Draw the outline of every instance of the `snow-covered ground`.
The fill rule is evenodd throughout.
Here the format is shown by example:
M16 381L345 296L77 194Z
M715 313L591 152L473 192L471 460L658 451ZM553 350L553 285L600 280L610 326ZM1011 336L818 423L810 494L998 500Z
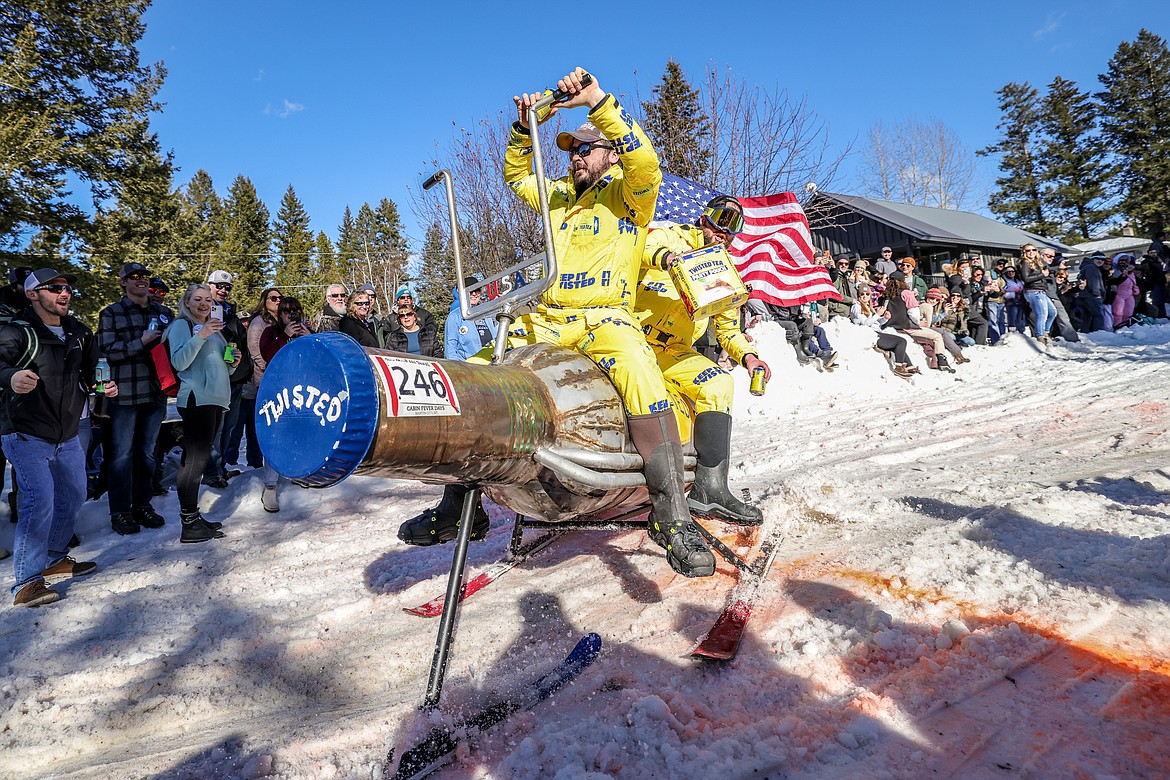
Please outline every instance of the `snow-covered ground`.
M169 524L128 538L110 532L105 500L85 506L76 556L99 563L97 575L61 585L62 601L38 610L8 608L0 625L0 776L7 778L381 778L388 749L413 742L435 723L449 722L557 662L586 631L603 636L602 657L555 697L481 735L439 777L521 778L1166 777L1170 769L1170 326L1144 327L1043 350L1019 335L994 348L971 349L957 376L930 371L908 383L891 375L866 330L834 323L830 330L842 364L833 374L798 368L778 332L766 325L756 335L776 373L764 398L751 397L739 370L732 485L751 487L784 543L736 661L722 666L695 663L688 653L716 617L735 578L729 566L704 581L674 577L658 548L638 533L574 532L463 605L440 711L420 713L438 623L402 612L442 592L452 547L406 548L393 534L400 520L433 503L438 487L358 476L326 491L285 487L279 515L261 510L259 474L246 472L225 491L204 494L205 515L225 522L226 539L180 546L175 494L156 502ZM472 570L505 556L510 532L508 510L492 507L493 530L470 551ZM751 541L715 525L729 544ZM11 546L11 525L2 522L0 546Z

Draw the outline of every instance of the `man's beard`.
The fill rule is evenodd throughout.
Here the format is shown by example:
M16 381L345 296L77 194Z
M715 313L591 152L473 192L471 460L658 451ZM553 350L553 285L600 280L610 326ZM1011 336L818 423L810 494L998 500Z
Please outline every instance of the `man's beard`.
M332 314L336 316L344 316L346 313L346 309L344 305L340 307L336 307L331 303L327 303L327 307Z

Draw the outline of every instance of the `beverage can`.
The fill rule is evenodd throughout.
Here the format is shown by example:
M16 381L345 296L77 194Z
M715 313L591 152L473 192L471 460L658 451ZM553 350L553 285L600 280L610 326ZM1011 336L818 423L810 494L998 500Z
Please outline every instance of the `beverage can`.
M225 348L224 355L225 362L230 363L234 362L237 358L237 354L238 352L236 342L228 342Z
M766 369L762 367L756 367L752 372L750 388L750 393L755 396L764 396L766 385Z

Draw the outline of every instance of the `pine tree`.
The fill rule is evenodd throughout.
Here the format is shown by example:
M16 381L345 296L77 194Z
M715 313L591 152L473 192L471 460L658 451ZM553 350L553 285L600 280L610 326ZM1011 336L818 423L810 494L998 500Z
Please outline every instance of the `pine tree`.
M665 171L703 183L709 169L709 146L711 134L709 117L701 110L698 90L691 87L679 65L672 60L668 60L661 82L653 88L655 100L642 102L642 107L645 114L644 129L651 140Z
M1122 211L1138 228L1149 235L1170 226L1170 53L1165 39L1143 28L1134 42L1122 42L1099 79L1105 89L1097 95L1102 105L1102 131L1117 157Z
M309 291L301 298L304 312L314 312L320 309L325 302L325 287L331 284L338 283L346 284L342 277L335 275L336 267L336 258L335 247L324 231L318 231L314 240L313 262L310 274L312 279L313 289Z
M270 212L258 196L251 180L242 175L238 175L229 189L228 196L224 203L225 223L224 238L219 248L217 265L235 275L235 300L246 303L259 300L259 295L270 279L271 235L269 225Z
M335 258L335 274L351 291L361 283L356 281L358 274L362 267L362 261L364 256L362 242L359 236L357 225L350 208L347 204L344 212L342 222L338 230L337 252Z
M283 197L273 227L273 242L276 258L274 285L281 288L286 293L301 298L315 291L315 283L311 276L311 258L314 248L314 236L309 227L310 220L291 183Z
M450 308L453 298L452 291L456 282L453 256L448 236L436 220L427 230L420 258L419 279L416 284L416 291L419 302L426 306L439 321L440 335L442 337L445 314Z
M1074 242L1085 241L1095 236L1098 228L1114 214L1114 210L1106 205L1107 185L1113 173L1107 159L1107 147L1098 130L1098 110L1089 93L1080 91L1075 83L1057 76L1050 85L1043 100L1040 126L1045 133L1038 157L1045 174L1048 196L1064 228L1061 238Z
M185 282L206 280L219 256L219 249L224 239L226 224L223 202L217 194L211 176L201 168L178 194L179 208L177 238L181 261L178 278L162 277L176 291Z
M397 288L408 279L406 268L409 250L403 231L397 206L391 200L383 198L374 210L367 204L362 205L354 222L354 237L358 259L354 271L355 279L359 284L368 282L374 285L377 298L383 311L394 302L394 294Z
M989 199L989 209L1010 224L1043 235L1051 235L1058 230L1049 215L1042 187L1043 173L1038 157L1041 143L1039 138L1041 102L1038 91L1028 83L1019 84L1012 82L998 90L1002 118L997 126L1003 135L997 143L978 151L978 155L1000 154L999 170L1006 174L995 181L999 188Z
M170 166L160 166L157 139L149 130L149 115L160 107L154 98L166 74L161 64L142 66L136 48L145 28L141 18L148 4L143 0L105 0L101 2L65 3L48 0L6 0L0 18L0 158L4 174L0 194L0 249L18 247L23 236L42 228L62 237L85 238L91 223L77 203L109 204L151 175L166 178L169 187Z
M81 292L74 307L81 316L91 319L106 305L122 296L117 282L120 266L127 262L141 262L155 275L170 279L169 284L182 286L185 279L181 279L179 227L180 201L171 188L172 163L169 155L164 156L152 139L143 143L154 148L151 155L140 155L136 158L135 185L121 189L113 204L98 211L89 230L90 239L85 249L85 257L78 272L78 287Z

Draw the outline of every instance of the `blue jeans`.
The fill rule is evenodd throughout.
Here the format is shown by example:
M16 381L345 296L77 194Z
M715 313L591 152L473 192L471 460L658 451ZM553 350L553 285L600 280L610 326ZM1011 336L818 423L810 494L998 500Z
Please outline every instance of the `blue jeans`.
M227 463L239 463L239 444L242 436L246 435L246 462L249 468L261 468L263 464L263 459L257 437L255 426L255 398L241 398L239 416L231 436L232 446L226 449Z
M162 398L135 405L110 404L108 425L110 450L107 467L110 514L129 512L133 509L149 507L152 496L152 482L156 464L155 450L161 425L166 415L166 399Z
M1001 302L991 302L989 301L987 305L988 309L988 319L990 324L1000 336L1007 332L1006 327L1005 304Z
M78 512L85 499L86 491L85 456L77 436L58 444L25 434L13 433L0 438L4 452L15 471L18 490L18 521L13 544L15 585L12 589L13 595L30 582L42 579L42 571L65 557Z
M1055 305L1045 292L1039 291L1025 291L1025 297L1032 311L1035 318L1036 338L1046 337L1049 333L1057 315Z

